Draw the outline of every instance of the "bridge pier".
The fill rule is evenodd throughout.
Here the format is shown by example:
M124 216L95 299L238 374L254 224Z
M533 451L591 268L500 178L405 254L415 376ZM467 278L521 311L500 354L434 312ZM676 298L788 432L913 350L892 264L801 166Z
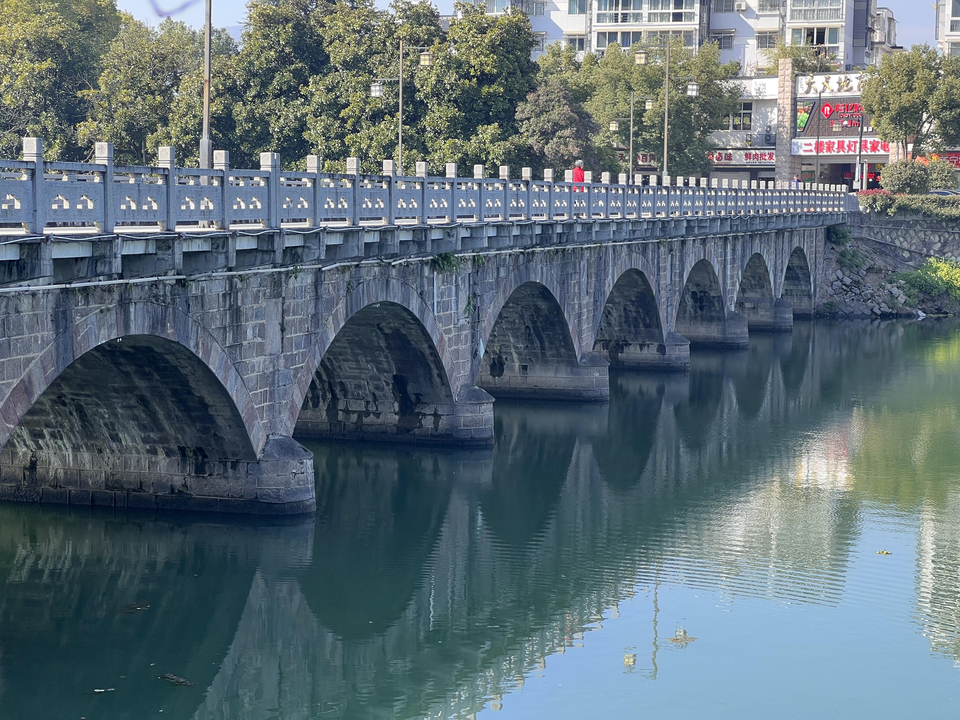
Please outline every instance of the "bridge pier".
M607 341L603 351L609 358L612 367L633 370L684 370L690 366L690 340L677 333L668 331L662 341L653 340L636 342L616 341Z
M721 319L711 319L689 320L683 323L677 322L677 330L693 345L733 348L747 347L749 343L749 328L747 318L738 312L727 310Z
M584 355L576 364L563 362L549 363L523 363L513 362L501 355L494 356L490 362L484 366L478 384L495 398L517 398L574 401L607 401L610 395L608 370L609 362L600 354L591 352Z
M746 301L738 304L738 310L746 319L750 331L788 332L792 330L793 324L794 310L792 305L784 299L765 298L761 300Z
M99 453L90 448L49 450L24 446L15 439L0 452L0 500L5 500L119 508L224 512L250 514L295 514L313 511L316 505L312 453L290 437L269 438L258 460L224 460L208 459L197 453L183 453L178 457L151 454Z

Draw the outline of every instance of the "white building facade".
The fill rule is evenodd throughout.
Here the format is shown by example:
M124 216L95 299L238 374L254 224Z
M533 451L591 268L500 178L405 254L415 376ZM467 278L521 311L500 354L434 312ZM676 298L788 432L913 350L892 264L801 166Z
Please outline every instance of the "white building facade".
M960 54L960 0L937 0L935 7L936 11L936 37L939 49L945 54L956 55Z
M896 47L896 22L890 9L877 6L877 0L487 0L485 5L489 13L500 13L518 9L528 14L539 41L533 55L538 55L549 44L563 42L582 52L602 52L614 42L626 48L638 42L654 43L667 36L681 36L686 46L693 48L710 41L720 43L723 62L740 61L744 76L751 76L770 66L769 52L782 40L787 44L816 46L835 56L843 71L878 63L881 56ZM960 0L938 0L941 4L952 3L960 10ZM960 20L958 16L958 39L960 43Z

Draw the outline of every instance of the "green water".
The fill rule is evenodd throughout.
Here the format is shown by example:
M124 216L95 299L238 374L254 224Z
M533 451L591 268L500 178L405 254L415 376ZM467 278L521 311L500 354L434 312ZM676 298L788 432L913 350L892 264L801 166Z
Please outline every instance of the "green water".
M799 324L791 336L752 336L748 352L694 352L690 375L618 375L609 405L496 404L496 448L470 452L350 445L315 445L319 510L315 517L279 522L85 512L17 505L0 506L0 716L3 720L402 718L436 717L587 718L887 718L956 716L960 690L960 326L926 320L920 323ZM157 678L168 672L194 683L181 687Z

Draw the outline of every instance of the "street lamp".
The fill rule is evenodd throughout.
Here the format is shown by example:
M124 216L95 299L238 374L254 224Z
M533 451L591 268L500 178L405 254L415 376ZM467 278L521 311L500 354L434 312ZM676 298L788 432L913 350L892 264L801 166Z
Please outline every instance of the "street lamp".
M665 43L665 58L664 67L665 71L664 88L664 145L662 174L668 176L668 144L669 122L669 92L670 70L670 38L668 37ZM692 81L687 84L686 93L688 97L699 97L699 84L694 82L692 78L682 77L675 79ZM646 65L648 61L648 54L642 50L635 54L635 65ZM647 108L652 109L652 101L650 101Z
M379 98L383 97L384 82L398 82L399 90L398 115L398 143L397 162L399 174L403 176L403 132L402 128L403 118L403 58L404 44L402 38L399 42L399 78L381 78L372 83L370 87L370 94L372 98ZM419 63L420 67L429 67L433 65L433 54L425 47L414 47L415 50L420 50Z
M629 121L630 125L629 138L629 158L628 184L633 184L634 140L634 120L635 92L631 90L630 97L630 108ZM619 121L627 118L613 118L608 125L611 132L619 132ZM653 106L653 100L650 98L645 98L645 110L651 110Z
M211 77L212 0L206 0L205 5L204 46L203 87L202 133L199 151L199 167L203 169L212 169L212 142L210 138L210 101Z

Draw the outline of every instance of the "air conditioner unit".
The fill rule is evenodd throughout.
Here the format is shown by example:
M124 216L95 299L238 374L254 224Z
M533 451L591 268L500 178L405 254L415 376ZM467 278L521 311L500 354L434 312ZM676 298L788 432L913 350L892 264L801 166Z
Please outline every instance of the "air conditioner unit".
M739 1L734 3L734 8L736 12L741 13L747 11L747 6L746 2Z

